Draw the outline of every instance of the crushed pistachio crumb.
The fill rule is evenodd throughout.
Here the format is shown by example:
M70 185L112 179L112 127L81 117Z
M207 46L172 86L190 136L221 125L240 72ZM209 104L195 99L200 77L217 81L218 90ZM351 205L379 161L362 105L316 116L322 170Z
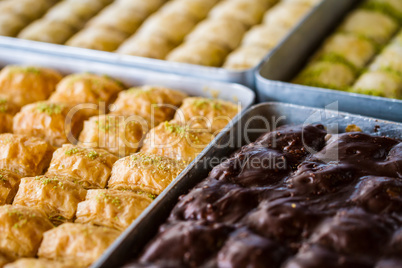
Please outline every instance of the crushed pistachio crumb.
M70 148L72 149L68 149L65 153L65 155L69 155L70 156L75 154L79 152L78 148Z
M49 115L53 115L60 114L62 110L62 107L63 106L52 103L39 103L36 108L39 112L48 114Z
M99 154L95 151L90 151L87 155L87 157L93 160L95 160L98 156L99 158Z

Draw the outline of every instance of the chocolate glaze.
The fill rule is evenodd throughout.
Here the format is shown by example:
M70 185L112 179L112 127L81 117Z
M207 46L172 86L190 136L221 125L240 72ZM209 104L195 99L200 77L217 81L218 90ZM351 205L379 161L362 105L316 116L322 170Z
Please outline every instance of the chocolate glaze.
M347 133L328 137L323 125L301 127L287 126L261 136L257 141L242 148L228 160L213 169L207 178L186 195L181 197L166 223L142 253L140 259L133 262L131 267L233 267L332 268L349 267L357 268L376 267L399 267L402 261L402 175L402 144L400 140L357 133ZM265 164L264 159L271 162L271 166Z
M264 268L268 266L274 268L279 267L280 265L286 258L289 255L290 251L288 250L278 242L264 238L255 234L244 228L243 228L234 232L227 241L224 246L219 252L217 256L217 266L220 268L247 267Z

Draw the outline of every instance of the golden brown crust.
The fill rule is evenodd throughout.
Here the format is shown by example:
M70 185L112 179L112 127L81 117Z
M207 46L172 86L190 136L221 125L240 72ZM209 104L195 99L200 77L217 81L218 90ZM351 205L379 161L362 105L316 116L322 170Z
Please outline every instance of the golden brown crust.
M102 149L94 149L84 148L67 144L55 151L47 173L48 176L68 176L72 177L86 189L105 188L106 185L111 173L112 166L118 159L117 157Z
M235 117L240 110L236 104L226 101L215 99L209 99L201 97L191 97L185 99L182 105L175 115L174 120L179 121L186 125L191 126L198 124L204 128L208 129L210 133L217 134Z
M156 155L140 153L134 154L119 160L114 164L111 177L108 183L109 188L120 190L128 190L144 192L154 195L158 195L185 169L187 165L181 161L179 161L166 157Z
M11 134L6 134L0 134L0 168L5 168L14 172L23 177L26 177L40 175L44 172L49 165L54 148L43 140L35 137L29 137L21 135Z
M7 99L12 100L12 102L21 107L27 104L47 99L55 88L58 82L61 80L62 76L56 71L50 69L37 67L9 65L0 72L0 95L6 96Z
M82 224L65 223L45 233L38 254L39 257L68 263L72 263L77 266L88 266L98 259L113 241L119 236L120 232L111 228Z
M120 93L114 105L114 109L111 114L116 114L129 116L136 115L146 120L152 128L160 123L173 118L176 108L180 106L184 98L188 95L179 91L159 86L143 86L141 87L136 87Z
M15 134L22 134L41 138L48 142L54 146L59 147L67 143L73 142L78 139L78 136L83 127L83 123L87 115L83 111L79 110L75 112L72 110L73 106L67 103L58 103L46 101L44 102L39 102L24 106L20 112L14 117L13 128Z
M60 262L44 259L38 258L40 259L34 258L23 258L11 263L7 264L4 268L78 268L77 266Z
M145 123L144 127L138 122L134 121L130 121L123 116L113 115L102 115L100 116L92 117L84 123L84 128L79 138L79 145L83 147L96 148L102 148L118 156L123 157L136 152L140 146L143 138L145 138L146 131L148 127Z
M15 173L10 171L6 169L0 169L0 205L9 204L11 204L18 190L18 189L20 182L21 177Z
M142 212L153 200L145 195L138 194L128 191L124 191L100 189L101 190L89 190L84 201L78 204L76 223L87 223L95 225L109 227L122 231L128 227Z
M36 209L22 206L16 206L6 205L0 207L0 252L11 258L22 257L35 257L43 236L43 233L54 227L43 213Z
M69 180L70 179L62 176L53 177L41 176L36 177L26 178L21 179L21 181L18 192L15 197L13 204L18 205L37 208L44 212L53 223L58 224L68 221L72 221L76 212L78 203L84 200L87 192L79 184Z
M0 96L0 133L11 133L13 129L13 119L14 115L18 112L19 108L19 107L7 99Z
M57 102L68 102L77 104L80 103L88 103L99 104L100 102L104 102L108 105L113 102L117 95L124 88L118 82L108 77L87 73L83 73L79 74L73 74L65 77L57 86L56 91L52 95L49 100Z
M213 140L214 136L206 130L200 129L201 127L194 125L191 129L177 122L173 121L162 123L148 133L144 142L144 145L140 151L145 154L154 154L169 157L187 163L189 163Z

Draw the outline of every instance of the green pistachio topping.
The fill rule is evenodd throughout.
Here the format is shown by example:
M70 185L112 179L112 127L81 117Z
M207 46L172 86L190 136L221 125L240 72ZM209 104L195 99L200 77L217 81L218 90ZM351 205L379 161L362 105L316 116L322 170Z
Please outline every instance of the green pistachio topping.
M51 116L52 115L60 114L62 111L63 106L52 103L39 103L36 108L39 112L44 113L45 113Z

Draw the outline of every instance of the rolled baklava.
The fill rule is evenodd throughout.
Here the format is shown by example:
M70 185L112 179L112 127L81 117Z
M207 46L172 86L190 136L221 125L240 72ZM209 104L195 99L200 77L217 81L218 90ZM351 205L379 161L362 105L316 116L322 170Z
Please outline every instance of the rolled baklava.
M126 229L142 212L153 200L149 197L142 194L138 194L128 191L122 191L101 189L99 190L89 190L84 201L78 204L76 223L85 223L113 228L122 231Z
M63 77L56 71L50 69L30 66L25 66L9 65L0 71L0 95L4 96L18 106L22 107L27 104L47 99L55 89L57 84Z
M13 134L0 134L0 168L4 168L14 172L22 177L26 177L40 175L46 170L49 165L54 148L43 140L39 138Z
M56 150L51 161L50 166L46 174L48 177L57 176L67 176L72 177L86 189L106 188L105 187L110 176L112 167L118 158L105 150L101 149L96 149L84 148L72 145L65 144L60 148Z
M119 190L130 190L136 192L142 192L149 193L152 195L159 195L181 172L187 165L181 161L162 156L143 153L136 153L119 160L114 164L111 177L108 183L108 188Z
M2 219L0 223L0 252L10 258L13 259L24 257L35 257L43 237L43 233L53 228L53 225L43 213L37 209L23 206L5 205L0 207L0 218Z
M58 227L44 233L43 239L38 252L38 257L69 264L75 267L88 267L99 258L102 254L113 242L119 235L119 231L109 228L83 224L64 223Z
M79 137L79 145L84 147L97 148L102 148L120 157L126 156L136 152L141 145L141 143L148 129L148 125L146 121L142 122L144 124L135 120L131 120L124 116L112 115L103 115L92 117L87 121L84 122L84 128Z
M73 219L77 210L78 203L84 200L86 195L86 190L80 185L68 177L58 176L51 177L45 176L36 176L38 177L22 178L19 188L14 200L13 205L19 205L38 209L45 213L53 223L58 224L69 221L73 221Z
M58 103L46 101L47 102L40 102L31 104L24 106L18 114L14 117L13 124L13 129L15 134L21 134L38 137L43 139L55 147L59 147L67 143L74 143L78 138L79 133L81 132L86 115L81 109L74 110L72 105L67 103Z
M214 136L208 130L202 129L196 125L191 126L191 128L178 122L173 121L162 123L150 131L145 138L144 145L141 150L142 153L147 154L154 154L171 158L188 163L195 159L200 152L213 140Z

